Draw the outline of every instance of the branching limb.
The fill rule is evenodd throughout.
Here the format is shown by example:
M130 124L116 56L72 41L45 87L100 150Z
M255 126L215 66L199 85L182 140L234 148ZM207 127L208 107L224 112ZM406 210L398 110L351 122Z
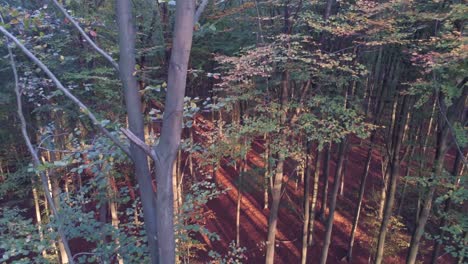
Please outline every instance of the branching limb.
M106 52L99 47L86 33L78 23L65 9L57 0L51 0L54 4L61 12L72 24L80 33L85 40L100 54L117 70L117 73L119 70L119 66L117 62Z
M158 159L158 158L155 151L152 147L148 145L139 138L132 132L129 129L121 128L121 132L132 142L142 149L145 153L155 161Z
M22 50L24 54L32 60L35 64L41 68L50 79L54 82L58 89L62 91L65 95L67 97L72 100L75 104L79 106L81 111L89 117L93 123L93 124L97 126L101 132L105 135L125 153L131 158L130 150L119 140L107 130L91 111L90 112L89 108L76 97L66 88L62 84L57 78L49 69L45 64L44 64L33 54L14 36L9 32L2 26L0 26L0 30L5 36L11 40Z
M17 103L17 113L20 120L21 126L21 132L32 158L35 167L42 165L36 150L32 144L29 136L27 130L27 126L25 118L22 109L22 104L21 93L19 85L19 79L13 53L9 45L8 46L9 41L7 37L6 38L7 47L14 78L16 99ZM44 172L42 170L40 173L41 181L44 191L47 200L54 216L57 220L58 224L58 230L57 230L67 255L69 260L69 264L74 264L72 254L65 233L63 229L63 224L57 210L54 200L52 199L50 190L48 184L47 178ZM4 23L3 19L0 15L0 21Z

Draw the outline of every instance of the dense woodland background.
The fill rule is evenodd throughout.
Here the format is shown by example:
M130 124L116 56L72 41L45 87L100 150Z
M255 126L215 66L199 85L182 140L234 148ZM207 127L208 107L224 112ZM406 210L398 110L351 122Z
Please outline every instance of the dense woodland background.
M0 263L238 263L468 263L467 165L468 53L466 23L468 16L467 2L444 0L319 1L287 0L162 0L1 0L0 5L0 206Z

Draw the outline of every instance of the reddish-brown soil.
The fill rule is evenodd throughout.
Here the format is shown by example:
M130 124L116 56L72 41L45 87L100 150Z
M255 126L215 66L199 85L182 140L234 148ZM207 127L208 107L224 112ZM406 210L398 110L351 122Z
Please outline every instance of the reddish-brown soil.
M352 137L350 141L350 147L347 156L348 161L344 173L344 190L343 195L338 197L330 249L327 263L337 263L346 262L345 260L359 188L367 154L368 142ZM280 207L276 239L275 263L300 263L301 254L303 219L302 201L303 191L303 183L299 183L297 189L295 182L297 178L295 163L289 159L285 167L284 191ZM269 209L263 209L263 191L257 179L246 177L247 186L256 186L243 193L240 222L240 243L242 247L246 247L247 263L264 263L265 255L265 243L267 235ZM216 242L207 242L212 249L220 253L226 253L230 242L236 240L236 201L238 193L236 182L239 174L233 166L222 160L221 166L216 172L214 181L222 187L228 188L227 193L207 204L208 209L213 211L216 217L206 223L208 229L219 234L222 240ZM381 186L381 166L382 160L379 151L374 150L371 166L371 170L366 185L361 217L358 227L354 246L352 263L369 263L378 230L379 221L376 216L378 205L374 196L379 194ZM308 263L318 263L320 258L325 228L323 223L317 217L314 230L315 245L308 249ZM264 162L262 156L264 149L262 140L257 140L252 144L252 148L247 157L249 168L264 167ZM406 255L406 249L400 247L386 256L384 263L404 263ZM329 191L332 187L335 168L336 152L334 148L330 166L329 181ZM394 235L409 243L411 237L407 229L400 229ZM319 194L317 205L317 211L321 208L321 200L323 184L322 173L320 177ZM206 263L209 259L206 253L200 252L199 256L202 263ZM211 127L208 121L199 119L198 123L205 123L205 129ZM202 133L198 133L198 140L204 141Z

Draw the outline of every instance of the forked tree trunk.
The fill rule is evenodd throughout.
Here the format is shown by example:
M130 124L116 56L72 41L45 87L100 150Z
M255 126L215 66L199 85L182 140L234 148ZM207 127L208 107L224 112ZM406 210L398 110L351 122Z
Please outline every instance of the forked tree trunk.
M119 73L123 86L128 120L129 130L141 140L145 141L141 99L136 78L134 74L135 68L135 31L133 22L131 1L123 0L116 0L116 11L119 33L119 48L120 52L119 69ZM157 221L155 195L152 186L152 178L149 170L147 157L146 153L135 144L131 142L130 149L131 156L134 163L135 176L138 183L143 210L144 220L151 263L154 264L158 263Z
M330 204L329 213L326 224L324 242L321 255L320 262L322 264L326 264L328 253L329 247L331 242L331 238L333 226L334 216L336 205L338 193L340 185L340 182L342 174L342 168L344 156L346 149L347 140L345 137L339 145L339 153L338 155L339 159L337 163L334 178L333 188L331 196Z
M156 156L155 163L156 167L157 189L157 214L158 218L157 227L159 240L165 242L159 244L159 262L162 264L170 264L175 263L174 216L173 199L174 195L172 191L172 167L180 144L182 128L183 108L186 84L188 64L192 42L193 28L195 8L195 0L179 0L176 4L174 33L168 76L168 85L166 97L161 134L159 143L155 149Z

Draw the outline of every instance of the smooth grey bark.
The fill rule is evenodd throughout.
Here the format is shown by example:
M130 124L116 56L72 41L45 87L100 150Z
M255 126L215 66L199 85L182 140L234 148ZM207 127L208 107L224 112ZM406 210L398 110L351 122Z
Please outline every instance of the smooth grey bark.
M163 116L163 122L159 144L155 147L155 158L157 185L157 210L158 220L157 227L159 240L165 242L159 244L159 260L161 264L170 264L175 263L175 252L174 223L173 219L174 215L173 200L174 195L172 189L172 168L180 144L182 128L183 107L186 85L188 64L192 43L194 14L195 14L195 0L178 0L176 4L175 21L172 48L168 76L168 85L165 102L165 108Z
M116 9L117 21L119 32L119 50L120 54L119 65L119 75L123 85L128 121L129 130L136 136L144 142L144 123L143 121L141 99L136 79L134 75L135 67L135 31L133 23L131 2L126 0L116 0ZM157 219L155 195L152 186L152 179L148 165L147 156L144 151L132 142L130 146L130 151L131 157L134 163L135 176L139 186L140 195L142 203L145 226L146 230L151 263L158 264Z
M338 157L339 157L335 173L334 178L333 188L330 202L329 215L327 219L325 230L325 235L320 262L322 264L326 264L328 253L329 247L331 242L331 238L333 226L334 216L336 205L338 192L339 190L341 178L343 174L342 171L344 159L344 155L346 151L346 147L347 141L346 136L342 141L339 146L339 152Z

